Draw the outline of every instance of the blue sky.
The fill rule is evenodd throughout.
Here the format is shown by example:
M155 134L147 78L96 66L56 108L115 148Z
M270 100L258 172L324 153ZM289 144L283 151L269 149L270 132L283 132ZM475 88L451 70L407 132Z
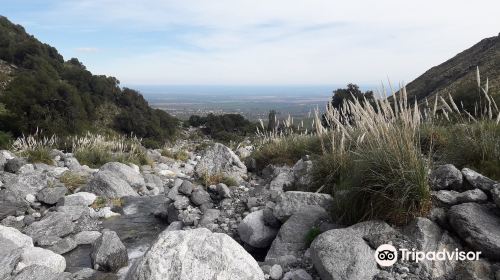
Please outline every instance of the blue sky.
M66 59L77 57L95 74L114 75L126 85L197 84L231 85L322 84L344 84L351 82L362 84L378 84L389 77L392 82L409 82L429 68L442 62L484 38L497 35L500 30L500 0L464 1L460 0L407 1L385 0L372 1L300 0L99 0L0 0L0 14L25 27L29 33L57 48Z

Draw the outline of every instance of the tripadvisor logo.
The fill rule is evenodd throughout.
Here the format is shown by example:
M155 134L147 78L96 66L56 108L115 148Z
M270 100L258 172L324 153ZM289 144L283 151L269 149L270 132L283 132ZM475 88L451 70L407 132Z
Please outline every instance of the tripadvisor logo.
M421 251L417 251L414 249L410 250L402 248L400 248L400 258L404 261L413 261L417 263L425 260L432 261L444 261L449 260L464 261L466 260L471 261L478 260L481 253L480 251L471 251L467 252L457 249L450 251L444 249L439 251L431 251L425 252ZM385 267L392 266L397 262L398 258L398 250L393 246L389 244L381 244L377 249L374 256L376 261L380 266Z
M398 258L397 255L397 251L395 247L389 244L383 244L378 247L375 253L375 259L378 264L383 267L386 267L391 266L395 264Z

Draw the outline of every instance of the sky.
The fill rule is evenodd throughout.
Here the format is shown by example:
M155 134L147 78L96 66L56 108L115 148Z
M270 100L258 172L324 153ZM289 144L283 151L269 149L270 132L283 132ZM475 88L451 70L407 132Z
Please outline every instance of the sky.
M484 38L498 35L500 31L500 0L422 0L418 1L370 0L162 0L0 0L0 14L21 25L40 40L57 48L66 60L76 56L92 73L115 76L125 85L293 85L344 84L351 82L362 84L379 84L388 80L395 83L411 81L431 67L441 63Z

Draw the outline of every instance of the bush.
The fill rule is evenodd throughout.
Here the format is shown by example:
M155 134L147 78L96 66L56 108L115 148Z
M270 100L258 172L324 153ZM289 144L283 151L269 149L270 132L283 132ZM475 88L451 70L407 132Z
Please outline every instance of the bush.
M481 120L481 121L464 124L457 124L448 126L440 132L439 137L446 139L446 145L437 148L436 153L440 162L445 163L451 163L460 168L467 167L471 168L485 175L500 180L500 127L494 120Z
M161 151L161 155L163 156L177 160L183 161L187 161L189 158L189 153L184 150L172 151L171 149L165 148Z
M85 165L87 165L92 168L98 168L105 164L106 163L111 162L113 161L113 157L112 153L106 150L100 149L92 149L88 150L81 150L74 153L75 158L76 157L80 164Z
M5 133L7 132L0 131L0 149L10 149L13 141L12 135L9 133Z
M47 164L52 165L54 164L54 160L51 158L50 154L51 150L49 148L45 148L41 147L33 150L29 150L24 153L30 163L43 163Z
M203 185L207 187L211 185L215 185L220 183L224 183L228 186L236 186L238 185L237 181L233 178L224 175L219 173L220 174L207 175L209 174L204 174L200 179Z
M73 193L76 189L87 183L88 178L78 173L70 171L66 171L59 177L59 181L65 185L67 189Z
M257 169L261 170L270 164L283 165L287 165L292 166L305 155L322 154L320 138L316 136L298 135L292 135L288 137L278 138L264 144L253 152L251 157L256 159Z

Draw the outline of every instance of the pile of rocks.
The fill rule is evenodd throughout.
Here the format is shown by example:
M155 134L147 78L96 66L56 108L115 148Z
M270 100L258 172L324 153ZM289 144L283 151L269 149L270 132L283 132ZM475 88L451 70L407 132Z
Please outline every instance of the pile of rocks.
M452 165L439 166L431 174L433 208L428 217L421 217L402 227L391 226L382 221L369 221L345 227L330 219L335 200L331 195L296 190L310 190L312 162L306 155L293 166L267 166L260 175L249 173L237 154L247 158L254 148L246 143L235 152L220 143L210 146L202 154L189 153L189 159L183 162L162 156L159 150L148 150L148 154L154 161L153 167L111 162L96 170L80 165L73 155L54 150L52 154L55 165L31 164L7 151L0 151L0 279L137 279L277 279L294 280L333 279L471 279L500 279L500 184L467 168L459 170ZM392 267L380 267L374 259L375 251L381 244L391 244L398 248L416 249L421 251L456 250L481 250L483 258L479 262L441 261L397 261ZM144 232L140 219L145 217L156 224L154 236L140 253L129 244L140 237L133 232ZM67 267L68 255L80 248L88 248L89 267ZM207 176L221 176L235 179L237 186L220 183L204 187L199 179ZM79 187L65 185L63 178L68 171L87 180ZM109 230L114 218L126 224L124 230Z

